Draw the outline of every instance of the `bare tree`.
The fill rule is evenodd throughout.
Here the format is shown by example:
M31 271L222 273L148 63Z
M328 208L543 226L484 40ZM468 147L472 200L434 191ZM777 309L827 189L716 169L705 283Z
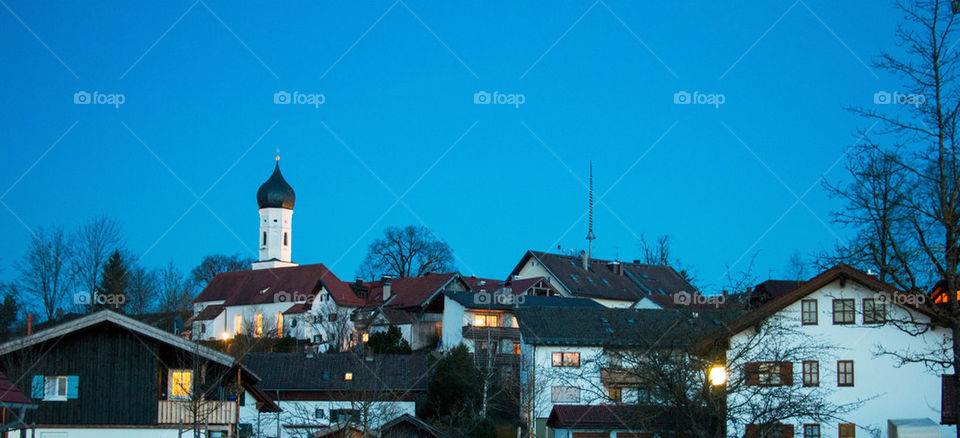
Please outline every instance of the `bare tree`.
M785 271L786 279L797 281L805 281L807 278L807 264L804 258L799 251L795 251L790 257L787 263Z
M639 243L641 252L641 256L640 261L645 264L661 266L667 266L675 268L683 279L696 286L697 280L692 270L684 266L682 262L672 256L672 244L671 237L666 234L657 237L653 243L647 241L645 235L641 234Z
M243 258L240 254L236 254L229 256L221 254L215 254L204 257L200 264L193 269L190 274L191 279L196 285L198 289L202 289L219 273L245 270L249 269L253 260L249 258Z
M128 301L125 306L126 310L132 314L143 314L148 312L157 305L158 294L159 290L157 273L138 264L134 264L128 268L128 289L127 293Z
M122 246L120 229L116 222L105 217L97 217L80 226L73 238L74 247L72 263L73 272L78 286L83 291L93 294L96 289L100 284L103 268L112 253Z
M69 265L72 256L70 239L59 227L51 230L39 229L29 244L27 252L18 264L19 276L18 284L21 289L37 298L42 306L43 311L48 320L53 319L58 309L63 308L70 284ZM92 294L95 289L89 289L88 293Z
M427 273L448 272L454 270L454 260L453 253L449 246L438 238L427 227L417 226L407 226L403 228L393 227L386 228L382 237L375 240L370 245L366 256L357 272L358 277L376 279L383 275L389 275L397 278L422 276Z
M186 311L190 310L193 297L193 285L183 275L171 262L157 273L157 279L159 290L159 306L161 311L171 312L180 311Z
M353 319L354 312L352 308L338 306L333 300L328 299L316 305L316 309L312 319L309 323L314 334L320 334L323 338L323 342L327 344L327 352L333 353L346 351L356 343L355 334L355 327Z
M957 132L960 109L960 51L957 47L957 8L948 0L902 0L897 3L905 18L896 34L903 56L885 52L881 56L877 66L903 79L905 93L878 92L879 99L892 99L894 104L873 109L855 108L853 112L862 116L876 128L863 130L864 146L854 150L849 162L864 161L863 165L852 164L853 185L834 191L848 202L847 214L838 215L841 221L845 219L858 231L858 241L851 247L865 250L867 267L880 270L882 278L916 297L940 282L946 301L939 306L927 298L914 304L933 318L910 319L896 324L912 334L921 334L932 329L930 322L950 328L952 337L949 356L943 358L938 351L887 352L906 362L937 362L948 369L960 370L960 306L957 295L960 266L960 144ZM960 394L959 378L953 389ZM952 410L960 411L959 398Z

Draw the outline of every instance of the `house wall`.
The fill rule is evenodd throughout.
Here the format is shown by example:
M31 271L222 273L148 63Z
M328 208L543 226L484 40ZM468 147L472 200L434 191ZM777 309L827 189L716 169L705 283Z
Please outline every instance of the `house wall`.
M828 396L832 404L844 404L871 398L860 408L846 415L850 422L858 426L856 433L860 436L870 436L862 427L877 428L881 438L886 436L888 419L917 418L930 418L939 423L941 388L940 373L931 373L920 364L908 364L898 368L895 360L888 356L876 356L879 346L888 351L928 351L950 334L942 329L913 338L890 324L882 325L863 325L863 298L875 298L874 293L854 281L847 281L843 286L838 280L809 295L803 299L816 299L818 304L818 325L802 325L800 321L801 302L797 301L778 313L788 325L810 335L822 338L824 343L834 346L832 357L820 358L820 386L832 391ZM833 325L832 302L833 298L852 298L856 300L856 323L851 325ZM837 387L837 360L854 360L854 387ZM822 438L834 438L838 436L838 425L834 422L821 425ZM731 351L738 351L737 347L748 339L752 331L744 331L731 338ZM891 318L904 319L907 310L888 304L887 311ZM794 363L794 384L802 383L802 364ZM956 436L954 427L942 426L943 435ZM795 427L799 434L803 430L798 423ZM916 316L922 320L929 320L920 314Z
M521 346L524 361L533 361L532 366L523 378L528 378L531 370L533 375L533 383L523 385L529 388L534 392L530 405L533 409L533 417L539 423L545 423L554 405L559 403L593 405L602 403L604 399L600 374L601 348L589 346L550 346L525 344ZM553 403L552 398L553 386L574 386L580 388L580 396L578 401L562 402ZM552 367L552 356L554 352L571 352L580 353L580 367Z
M225 331L225 312L221 312L214 320L206 321L193 321L191 329L191 338L194 340L210 340L219 339Z
M463 342L462 330L465 323L465 307L458 302L444 295L444 311L442 317L442 332L441 341L442 345L441 350L446 351L458 345Z
M219 326L215 337L220 338L225 333L231 338L237 333L236 320L236 315L242 315L241 327L243 333L252 336L250 332L254 326L256 313L262 314L264 332L272 331L275 334L277 321L277 315L290 308L293 303L287 302L252 305L228 306L221 316L223 319L221 324L226 325L226 331Z
M551 286L552 286L564 297L571 297L572 295L563 283L555 277L534 258L530 257L516 275L520 278L545 277Z

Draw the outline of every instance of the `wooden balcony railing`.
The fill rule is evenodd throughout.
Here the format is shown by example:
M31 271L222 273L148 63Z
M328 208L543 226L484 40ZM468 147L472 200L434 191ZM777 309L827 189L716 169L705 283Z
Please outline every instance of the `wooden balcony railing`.
M234 424L236 420L236 402L231 401L189 400L160 400L158 404L158 424L193 424L195 419L202 424Z

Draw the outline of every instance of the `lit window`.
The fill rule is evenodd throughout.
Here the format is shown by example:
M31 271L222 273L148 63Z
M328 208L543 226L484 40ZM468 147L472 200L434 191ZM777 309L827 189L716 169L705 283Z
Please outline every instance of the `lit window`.
M521 353L521 347L519 343L514 343L513 346L513 354L518 355L522 354Z
M552 365L555 367L580 367L580 357L579 353L571 353L554 352L552 355Z
M277 336L279 337L283 337L283 314L278 312L277 317Z
M346 381L352 381L353 379L353 373L347 372L346 374L345 372L344 379Z
M609 387L608 391L610 400L616 403L620 403L622 400L622 391L620 387Z
M362 342L367 343L369 340L369 333L363 333L362 336Z
M263 321L261 312L256 314L255 323L255 336L259 338L260 337L262 336L263 324L262 326Z
M241 335L242 327L242 315L239 314L235 316L235 333L239 335L240 333Z
M814 325L818 324L818 314L817 316L818 309L817 300L801 300L802 312L802 325Z
M187 399L191 396L192 376L192 370L170 370L169 375L169 399L175 400L177 399L182 400Z
M476 314L474 317L474 325L478 327L499 327L498 316L495 314Z

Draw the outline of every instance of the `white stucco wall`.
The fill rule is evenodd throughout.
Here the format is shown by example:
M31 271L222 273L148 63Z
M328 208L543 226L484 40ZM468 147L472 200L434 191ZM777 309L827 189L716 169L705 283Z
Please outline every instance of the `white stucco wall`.
M909 364L898 368L893 357L875 355L881 347L887 351L926 351L950 334L942 329L914 338L890 325L863 325L863 298L876 298L874 293L856 282L848 280L843 287L838 280L804 298L818 300L818 325L800 325L801 301L797 301L777 313L789 326L821 339L823 343L833 346L830 357L807 359L819 361L821 387L833 391L828 396L831 403L839 405L870 398L862 407L846 415L848 422L856 424L858 436L870 436L861 426L878 428L881 438L886 436L888 419L929 418L939 423L940 415L941 380L939 374L934 374L917 364ZM849 325L833 325L832 302L835 298L851 298L856 300L856 323ZM854 360L854 387L837 387L837 360ZM822 438L833 438L839 436L837 423L821 424ZM753 333L749 330L738 334L731 339L731 351L735 351ZM891 318L902 319L907 311L903 308L887 304L887 310ZM802 363L794 363L794 384L802 384ZM944 436L955 436L954 428L943 426ZM797 423L795 431L802 433L802 426Z
M446 351L458 345L463 342L462 330L464 325L464 319L465 307L458 302L448 297L444 296L444 309L442 317L442 334L441 339L442 347L442 351Z

